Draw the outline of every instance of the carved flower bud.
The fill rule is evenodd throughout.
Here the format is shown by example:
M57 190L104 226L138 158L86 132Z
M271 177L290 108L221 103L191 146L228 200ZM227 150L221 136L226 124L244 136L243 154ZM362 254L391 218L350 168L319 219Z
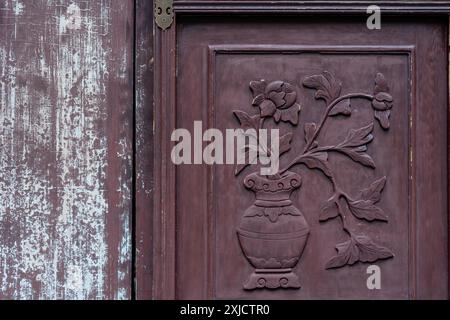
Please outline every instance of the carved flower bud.
M393 98L392 97L389 93L385 92L380 92L375 95L373 100L372 103L374 109L380 111L390 110L392 107Z
M385 79L384 74L378 73L376 77L375 82L374 97L372 101L372 105L374 110L374 117L379 121L380 125L383 129L388 130L390 126L390 111L393 106L393 99L389 92L389 88Z

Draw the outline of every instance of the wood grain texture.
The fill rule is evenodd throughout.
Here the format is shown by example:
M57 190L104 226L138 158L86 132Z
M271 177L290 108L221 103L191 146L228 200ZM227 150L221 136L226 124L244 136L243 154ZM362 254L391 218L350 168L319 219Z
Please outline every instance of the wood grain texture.
M153 180L152 176L153 166L153 150L154 146L153 139L153 66L154 62L153 55L153 1L143 0L136 0L136 40L135 44L136 54L135 68L136 86L136 124L135 128L136 168L136 187L135 191L136 209L136 299L152 299L152 212Z
M175 299L175 280L172 276L175 272L175 247L178 234L173 227L175 223L175 213L176 201L175 188L176 170L175 165L169 158L169 151L175 144L168 139L176 127L176 98L175 94L176 62L175 52L176 40L176 29L172 27L164 31L157 29L155 33L154 46L155 67L154 76L154 116L153 137L155 144L153 175L154 182L153 197L153 210L152 251L153 279L158 279L152 283L153 299ZM196 200L202 201L202 197L195 197ZM175 54L166 54L170 52Z
M0 5L0 137L0 299L126 299L131 297L131 223L132 129L133 74L132 69L133 1L85 1L1 0Z

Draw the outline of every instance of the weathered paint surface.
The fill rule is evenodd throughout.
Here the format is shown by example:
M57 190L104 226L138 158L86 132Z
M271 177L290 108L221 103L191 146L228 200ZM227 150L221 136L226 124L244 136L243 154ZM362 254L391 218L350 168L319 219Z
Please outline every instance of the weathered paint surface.
M132 65L133 1L102 0L90 1L0 0L0 299L126 299L131 297L131 210L133 79Z

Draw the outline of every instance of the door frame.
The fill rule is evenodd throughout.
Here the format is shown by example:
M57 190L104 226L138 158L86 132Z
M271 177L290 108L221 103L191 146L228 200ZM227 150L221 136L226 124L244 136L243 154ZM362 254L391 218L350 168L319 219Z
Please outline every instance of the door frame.
M136 197L134 226L135 232L135 279L136 299L176 299L176 260L176 188L175 166L170 159L170 152L173 145L167 138L176 127L176 40L177 18L182 15L211 15L224 13L231 14L263 14L278 13L291 14L351 14L366 15L367 6L375 4L371 1L281 1L277 3L264 1L223 0L219 1L203 0L173 0L173 22L169 28L162 30L153 23L153 1L136 0L136 53L135 72L136 78L135 103L136 107L135 184ZM433 15L448 15L450 11L450 1L399 1L380 1L376 3L381 9L382 13L390 15L409 14L428 16ZM140 71L141 66L149 64L145 71ZM450 157L447 146L447 160ZM447 117L450 124L450 111ZM447 171L450 173L450 162ZM151 49L144 47L152 45ZM450 131L447 139L450 141Z

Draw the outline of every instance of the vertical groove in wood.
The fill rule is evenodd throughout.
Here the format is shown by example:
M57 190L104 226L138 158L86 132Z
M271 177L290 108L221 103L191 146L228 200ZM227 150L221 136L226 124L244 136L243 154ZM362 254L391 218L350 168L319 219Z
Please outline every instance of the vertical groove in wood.
M132 1L103 1L64 0L57 3L44 1L1 0L0 5L0 137L0 299L126 299L130 297L130 270L131 158L132 80Z
M416 83L417 84L416 48L414 47L409 56L409 72L410 92L409 97L410 101L409 128L409 148L408 152L409 166L409 210L410 214L409 229L409 241L410 245L409 252L409 283L410 287L409 294L410 299L415 300L417 296L417 230L417 205L416 200L417 196L416 191L417 187L416 186L417 173L416 168L416 137L417 111L416 107L417 95Z
M153 67L154 63L153 50L153 38L154 34L153 23L153 1L145 0L136 0L136 5L135 70L135 158L136 167L135 172L135 211L136 227L135 269L136 277L135 281L136 299L152 299L152 260L153 222L152 218L153 210L153 176L153 150L154 146L153 137L154 122L153 117Z

